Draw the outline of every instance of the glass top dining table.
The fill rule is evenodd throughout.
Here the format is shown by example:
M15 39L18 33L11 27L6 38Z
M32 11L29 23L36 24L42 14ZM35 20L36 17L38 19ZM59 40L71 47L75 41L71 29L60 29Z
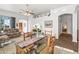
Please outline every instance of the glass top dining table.
M26 47L38 41L43 39L45 36L38 36L40 37L36 37L30 38L24 41L19 42L17 45L22 48Z

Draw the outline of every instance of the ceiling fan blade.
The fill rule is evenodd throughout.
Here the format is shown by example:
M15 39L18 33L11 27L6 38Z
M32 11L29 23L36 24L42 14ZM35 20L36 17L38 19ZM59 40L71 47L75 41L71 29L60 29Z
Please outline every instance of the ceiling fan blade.
M36 14L34 13L29 13L32 14Z
M18 13L23 13L21 11Z
M26 12L26 10L20 9L22 11Z

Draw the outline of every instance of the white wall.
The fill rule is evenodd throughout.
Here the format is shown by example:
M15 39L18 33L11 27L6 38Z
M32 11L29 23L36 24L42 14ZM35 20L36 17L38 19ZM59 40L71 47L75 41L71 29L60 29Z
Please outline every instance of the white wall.
M41 29L44 30L44 21L47 20L53 20L53 26L52 30L53 32L56 36L57 39L58 37L58 16L62 15L63 14L72 14L73 16L72 15L73 19L72 17L73 27L72 25L73 30L72 33L73 31L72 37L73 35L73 42L77 42L77 13L75 11L76 5L71 5L67 6L59 8L52 10L51 11L51 16L50 17L46 16L33 19L35 18L33 18L29 19L31 20L31 29L33 24L34 25L36 23L37 23L41 24L43 28Z
M32 26L36 24L40 24L42 27L43 32L45 30L44 23L45 20L52 20L52 18L51 17L43 16L45 17L34 18L30 19L31 21L31 29L32 27Z

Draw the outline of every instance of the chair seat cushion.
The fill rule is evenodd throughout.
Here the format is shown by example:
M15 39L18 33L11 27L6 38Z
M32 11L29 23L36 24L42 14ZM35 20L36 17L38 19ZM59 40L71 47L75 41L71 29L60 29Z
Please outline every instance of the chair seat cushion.
M38 47L37 48L36 50L39 54L46 46L46 44L42 44Z

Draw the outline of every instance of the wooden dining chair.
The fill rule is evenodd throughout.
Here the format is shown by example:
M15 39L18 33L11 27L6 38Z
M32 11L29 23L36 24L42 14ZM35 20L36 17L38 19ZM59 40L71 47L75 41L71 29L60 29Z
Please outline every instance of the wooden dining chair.
M16 54L30 54L30 52L33 48L34 44L32 44L26 47L22 48L21 48L18 46L16 46Z
M27 46L24 51L26 55L27 54L30 54L33 49L34 45L35 44L30 44L32 45Z
M49 34L46 40L48 42L46 42L42 44L38 47L35 48L36 54L53 54L54 52L55 39L54 35L53 37L50 35Z
M55 41L55 37L53 37L50 35L48 35L48 37L47 46L39 53L44 54L50 54L54 53L54 49Z
M29 37L32 38L32 32L28 32L23 34L23 38L24 40Z

